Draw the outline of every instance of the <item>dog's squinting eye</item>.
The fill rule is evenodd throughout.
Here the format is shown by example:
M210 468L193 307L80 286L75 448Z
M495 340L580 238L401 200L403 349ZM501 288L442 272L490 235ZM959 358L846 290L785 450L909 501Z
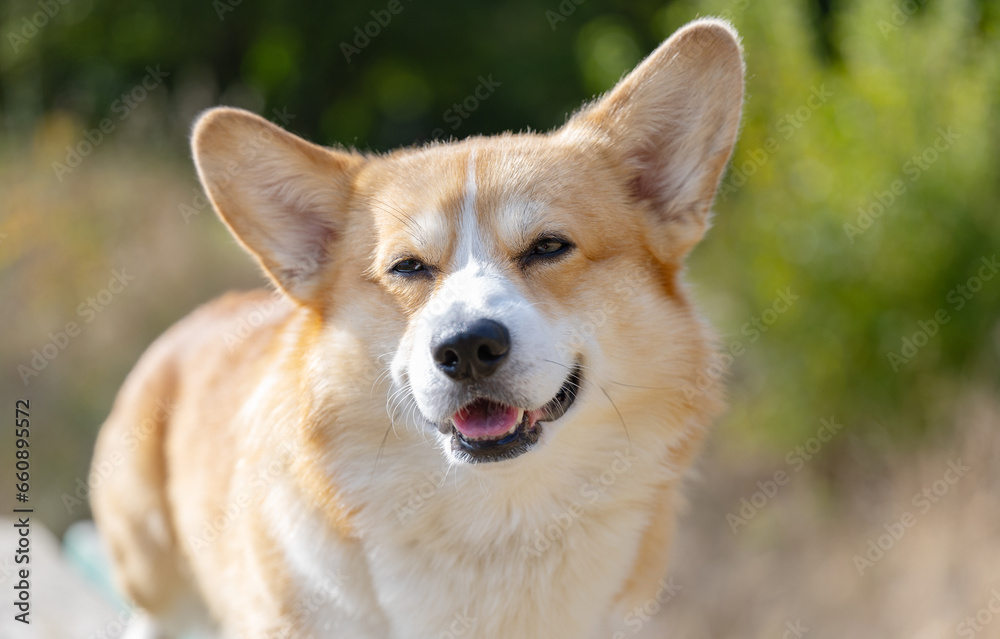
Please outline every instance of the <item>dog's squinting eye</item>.
M552 257L562 254L573 246L568 242L557 238L543 238L537 241L525 257L529 259L537 257Z
M408 258L395 263L391 269L393 273L404 275L410 275L427 271L423 263L416 259Z

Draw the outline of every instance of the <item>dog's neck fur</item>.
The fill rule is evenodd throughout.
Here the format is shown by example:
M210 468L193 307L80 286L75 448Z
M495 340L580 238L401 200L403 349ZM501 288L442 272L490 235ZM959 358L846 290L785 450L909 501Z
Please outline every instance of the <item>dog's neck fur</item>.
M324 513L313 509L303 496L297 495L299 506L281 505L281 512L301 509L302 515L278 536L288 540L283 549L309 588L322 589L325 578L343 579L353 592L373 593L355 603L366 622L379 617L392 630L391 637L442 637L468 623L473 637L586 637L592 630L607 628L605 603L620 594L650 514L634 507L635 503L655 502L657 474L650 475L649 468L660 468L659 481L675 479L654 453L636 454L623 434L574 468L540 461L506 474L498 469L447 468L433 448L421 457L406 453L421 443L419 436L404 437L404 441L388 447L374 470L368 457L347 454L334 463L344 493L361 496L353 520L359 542L347 544L328 535Z

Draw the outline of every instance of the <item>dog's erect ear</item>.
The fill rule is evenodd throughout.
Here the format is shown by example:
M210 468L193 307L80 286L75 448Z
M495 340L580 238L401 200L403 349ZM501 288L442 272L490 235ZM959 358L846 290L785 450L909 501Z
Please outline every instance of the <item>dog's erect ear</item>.
M674 261L683 257L703 235L707 227L709 211L724 168L730 156L737 136L743 99L744 68L738 35L728 24L720 20L706 19L693 22L676 32L604 96L575 115L556 135L589 136L600 145L610 146L615 156L626 163L630 190L637 199L647 203L651 212L651 242L659 260Z
M303 302L313 298L317 273L330 258L330 251L346 225L345 217L354 177L363 160L360 156L324 148L307 142L254 114L233 108L217 108L205 112L196 122L192 139L192 148L200 179L219 214L244 247L257 258L276 284L293 298Z

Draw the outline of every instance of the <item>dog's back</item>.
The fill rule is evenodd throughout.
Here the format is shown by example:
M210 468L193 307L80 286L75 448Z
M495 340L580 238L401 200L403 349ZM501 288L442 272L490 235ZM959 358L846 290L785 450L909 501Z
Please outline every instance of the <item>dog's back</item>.
M267 355L276 330L286 321L291 305L265 290L229 294L204 305L171 328L151 345L127 378L102 429L96 445L93 467L98 476L91 499L93 511L117 568L116 576L125 595L149 613L161 619L186 617L198 611L196 591L189 554L211 545L210 540L196 537L224 501L240 451L241 438L230 430L233 423L232 407L237 406L267 365ZM177 500L202 500L206 508L193 509L206 518L189 531L196 539L185 538L176 516L191 509L176 509ZM178 618L178 627L188 625Z

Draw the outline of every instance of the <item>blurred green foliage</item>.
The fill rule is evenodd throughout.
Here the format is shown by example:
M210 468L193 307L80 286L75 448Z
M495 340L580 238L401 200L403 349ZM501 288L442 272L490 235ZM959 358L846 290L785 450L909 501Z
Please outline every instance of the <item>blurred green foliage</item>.
M704 282L724 280L737 293L722 324L747 343L742 321L771 307L777 289L789 288L801 298L761 336L735 368L739 379L733 404L737 421L750 430L793 443L816 429L819 416L834 415L865 430L892 436L918 435L952 423L954 405L971 385L1000 391L1000 279L982 264L1000 257L1000 17L996 3L855 2L828 18L828 47L821 46L803 4L754 1L735 21L743 34L750 76L744 130L717 206L717 228L696 259ZM934 317L943 311L947 321L935 330ZM960 285L980 290L963 294Z
M86 470L93 436L121 379L150 340L199 301L227 288L256 282L252 267L205 209L189 220L181 212L198 198L185 139L196 112L216 104L234 104L287 122L287 128L318 142L378 150L440 137L555 127L583 101L606 89L673 30L701 14L730 18L744 37L748 74L744 129L716 206L716 226L693 256L690 277L709 318L722 330L724 352L715 371L730 377L732 409L723 427L747 445L781 451L814 433L821 418L833 415L869 444L913 442L952 423L956 405L968 388L1000 392L1000 276L981 269L1000 249L1000 3L993 1L873 0L842 3L770 0L506 2L476 5L450 0L441 2L253 3L236 0L153 2L138 0L16 0L7 2L0 23L0 179L5 207L0 228L0 292L6 301L0 317L11 332L2 347L5 369L2 406L27 393L37 399L48 435L65 444L41 450L48 494L71 493ZM123 263L138 272L138 282L26 389L16 370ZM61 176L54 169L107 117L116 127L70 174ZM56 525L83 512L61 508L57 498L48 517ZM151 69L167 73L162 84L138 91ZM500 84L484 99L471 99L483 80ZM948 321L932 328L942 310Z

